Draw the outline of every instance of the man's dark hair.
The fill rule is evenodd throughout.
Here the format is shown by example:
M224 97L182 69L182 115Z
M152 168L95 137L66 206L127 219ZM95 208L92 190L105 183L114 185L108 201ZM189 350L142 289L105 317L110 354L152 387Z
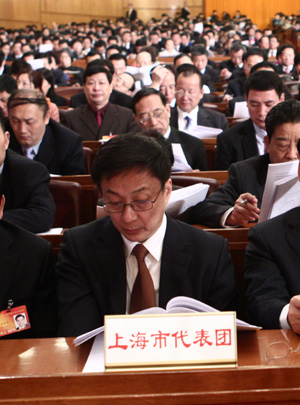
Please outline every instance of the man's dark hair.
M201 46L197 45L199 46L193 46L191 50L191 54L192 60L193 60L195 56L204 55L207 57L208 57L208 53L205 47L200 45Z
M107 45L105 41L100 39L101 40L97 40L94 44L94 48L99 48L103 46L106 48Z
M87 78L93 75L100 73L104 73L106 76L109 83L113 82L112 81L112 76L109 70L106 68L97 64L88 64L88 65L83 74L83 83L85 84L87 80Z
M258 63L251 68L250 73L250 74L255 73L258 69L265 68L270 68L275 72L276 72L275 65L270 62L266 61L265 61Z
M15 316L15 320L16 322L18 318L22 318L25 319L25 316L22 314L17 314L19 315Z
M195 74L199 77L200 90L201 89L202 89L204 82L203 76L195 66L191 64L183 64L179 66L178 67L176 73L176 84L177 82L178 77L181 73L184 77L189 77Z
M286 123L300 123L300 102L296 100L292 99L276 104L269 112L265 120L265 125L268 137L271 138L275 131L276 127Z
M94 66L100 66L105 68L108 69L112 76L113 76L115 71L114 72L114 67L111 61L106 59L97 59L92 61L87 64L87 67Z
M234 52L240 52L238 51L243 50L245 52L246 50L245 46L239 42L236 42L232 44L229 50L229 52L233 51Z
M136 111L135 107L138 102L145 97L147 97L151 95L158 95L160 98L164 106L168 105L167 104L167 101L164 95L159 91L153 88L149 87L147 87L137 92L134 96L132 100L132 109L135 115Z
M9 75L8 74L4 74L0 76L0 92L4 92L4 91L12 95L13 91L17 90L17 83L15 79Z
M23 70L27 69L30 70L32 69L30 64L25 61L26 60L20 59L16 59L18 60L14 60L11 67L11 71L10 74L16 76L17 76L20 71Z
M136 134L128 134L124 135L119 135L113 138L103 145L98 151L94 160L91 173L93 180L101 190L101 182L103 178L108 180L115 176L135 168L141 171L147 171L159 180L163 186L170 177L171 173L171 165L169 153L167 147L152 137Z
M61 55L63 53L67 53L71 60L71 62L73 61L74 57L72 52L70 48L64 48L59 51L59 55Z
M266 51L260 48L251 48L247 50L248 51L244 53L242 58L243 62L246 62L249 56L257 55L262 57L264 61L267 61L268 57Z
M38 106L43 112L44 117L45 117L48 110L49 109L47 101L45 97L40 91L33 89L19 89L15 91L14 91L10 97L9 98L7 103L7 107L8 111L13 108L20 105L30 104L34 104Z
M0 127L3 132L3 134L6 130L5 119L4 114L2 109L0 107ZM1 198L1 194L0 196Z
M257 71L249 76L245 84L245 92L247 96L250 90L264 91L275 90L279 98L284 91L284 86L282 81L277 73L269 71Z
M126 58L125 56L119 53L115 53L115 54L110 55L109 59L110 61L115 60L122 60L126 63L124 64L127 65Z

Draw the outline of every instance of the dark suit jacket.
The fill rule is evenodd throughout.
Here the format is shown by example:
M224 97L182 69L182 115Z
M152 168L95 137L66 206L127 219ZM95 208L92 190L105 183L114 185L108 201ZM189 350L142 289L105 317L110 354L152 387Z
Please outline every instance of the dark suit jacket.
M6 155L2 176L3 182L3 193L5 197L4 219L20 226L29 231L36 233L44 232L49 230L53 224L55 213L55 206L52 195L49 190L49 184L50 178L47 169L42 165L16 153L8 149Z
M255 131L252 120L247 120L235 125L225 131L217 137L216 170L227 170L231 164L258 155L258 150Z
M101 127L98 127L96 116L95 114L88 105L86 105L79 107L74 110L65 112L61 118L61 122L69 128L80 134L83 140L93 140L102 139L103 135L114 134L112 135L134 132L141 132L133 117L132 111L126 108L112 104L110 104L104 114Z
M233 79L228 82L228 86L225 92L225 94L227 94L233 97L242 96L245 94L245 89L244 87L246 79L246 75L244 78L239 78Z
M126 13L126 16L130 21L131 22L135 20L136 20L137 16L137 11L134 9L132 9L130 15L129 13L129 9Z
M220 219L223 213L228 209L234 206L236 199L243 193L248 192L256 196L258 200L258 207L260 208L262 200L264 189L268 168L268 164L270 163L269 154L261 155L231 165L228 172L229 177L225 184L217 188L207 199L193 207L188 214L190 214L189 221L194 224L199 224L217 228L220 227Z
M211 110L207 109L203 107L199 106L198 116L198 120L196 124L209 127L218 128L222 129L224 132L228 127L228 123L226 118L224 114ZM176 107L171 108L170 126L175 128L178 129L178 112Z
M60 325L59 336L75 336L93 329L103 324L103 317L107 314L126 314L126 269L123 240L108 217L67 231L64 235L62 246L57 265L59 311ZM221 310L225 310L234 307L235 295L235 283L232 266L228 250L228 243L225 239L213 234L209 234L199 229L168 218L162 253L159 294L159 306L165 308L168 301L172 298L180 295L187 296L200 300Z
M223 61L222 61L219 66L219 68L220 70L225 69L225 68L231 72L232 72L236 69L238 69L231 60L231 59Z
M64 175L86 174L85 164L85 160L82 147L82 142L81 138L77 133L50 119L49 123L46 127L46 130L37 155L34 160L45 165L51 174ZM21 147L14 135L12 130L10 127L9 131L11 135L9 147L16 152L23 155Z
M57 320L54 261L52 249L50 243L41 238L26 231L19 227L4 220L0 220L0 260L1 264L0 269L1 276L0 293L0 305L1 311L6 309L8 304L8 300L13 300L13 307L26 305L31 326L31 329L27 329L17 333L9 335L7 338L12 338L19 339L28 338L51 337L56 336Z
M244 270L245 292L248 304L247 309L247 316L249 321L268 329L274 329L279 328L279 316L284 306L289 303L290 299L295 295L300 295L300 208L298 207L286 213L257 225L249 230L248 238L249 242L246 252L246 265Z
M187 161L192 168L193 169L199 169L200 171L207 170L207 163L206 154L203 141L197 138L171 127L171 131L170 135L168 139L170 143L180 143Z
M112 90L109 100L110 103L119 105L123 107L130 108L131 110L132 104L132 97L126 94L116 90ZM87 104L87 100L84 92L83 92L75 94L71 97L70 102L70 107L75 108Z

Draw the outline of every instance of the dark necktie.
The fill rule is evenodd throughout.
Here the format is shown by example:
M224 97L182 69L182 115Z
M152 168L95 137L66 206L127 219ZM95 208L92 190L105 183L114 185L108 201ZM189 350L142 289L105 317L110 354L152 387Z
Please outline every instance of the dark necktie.
M156 300L154 286L152 278L144 260L148 252L148 250L141 244L137 244L134 248L132 252L137 258L138 266L138 272L133 288L131 296L130 313L134 313L142 310L156 306Z
M187 115L184 119L186 120L186 125L185 129L188 129L190 127L192 119L191 121L191 118L188 116Z

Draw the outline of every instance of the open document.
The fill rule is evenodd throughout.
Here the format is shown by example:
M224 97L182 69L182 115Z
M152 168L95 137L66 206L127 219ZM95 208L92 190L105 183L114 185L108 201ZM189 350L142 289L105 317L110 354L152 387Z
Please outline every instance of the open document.
M200 139L211 138L216 138L218 134L222 133L223 131L222 129L218 128L209 127L199 125L195 126L190 127L192 128L186 129L183 131L191 135Z
M218 310L202 302L192 298L183 296L179 296L171 299L168 303L165 309L159 307L155 307L144 310L136 313L137 314L156 314L171 313L175 314L197 312L219 312ZM79 336L74 340L74 345L77 346L92 338L96 336L104 331L104 326L98 328L86 333ZM258 330L262 327L254 326L236 318L237 330L240 331Z
M209 185L201 183L198 183L191 186L181 188L177 190L172 191L170 198L166 207L166 213L172 217L177 216L181 214L191 207L204 200L207 194L209 187Z
M266 182L263 197L260 216L258 222L262 222L266 220L287 212L287 211L300 205L300 185L298 179L298 170L299 160L289 162L274 164L269 164Z

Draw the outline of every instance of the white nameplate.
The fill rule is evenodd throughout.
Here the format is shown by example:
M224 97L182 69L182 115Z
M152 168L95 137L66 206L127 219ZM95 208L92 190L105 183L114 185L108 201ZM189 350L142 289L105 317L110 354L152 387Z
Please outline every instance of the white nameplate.
M171 368L229 366L233 367L237 365L236 316L235 312L220 312L218 313L168 314L150 315L133 315L105 316L105 341L104 345L105 357L105 367L107 371L116 371L121 369L154 368Z

